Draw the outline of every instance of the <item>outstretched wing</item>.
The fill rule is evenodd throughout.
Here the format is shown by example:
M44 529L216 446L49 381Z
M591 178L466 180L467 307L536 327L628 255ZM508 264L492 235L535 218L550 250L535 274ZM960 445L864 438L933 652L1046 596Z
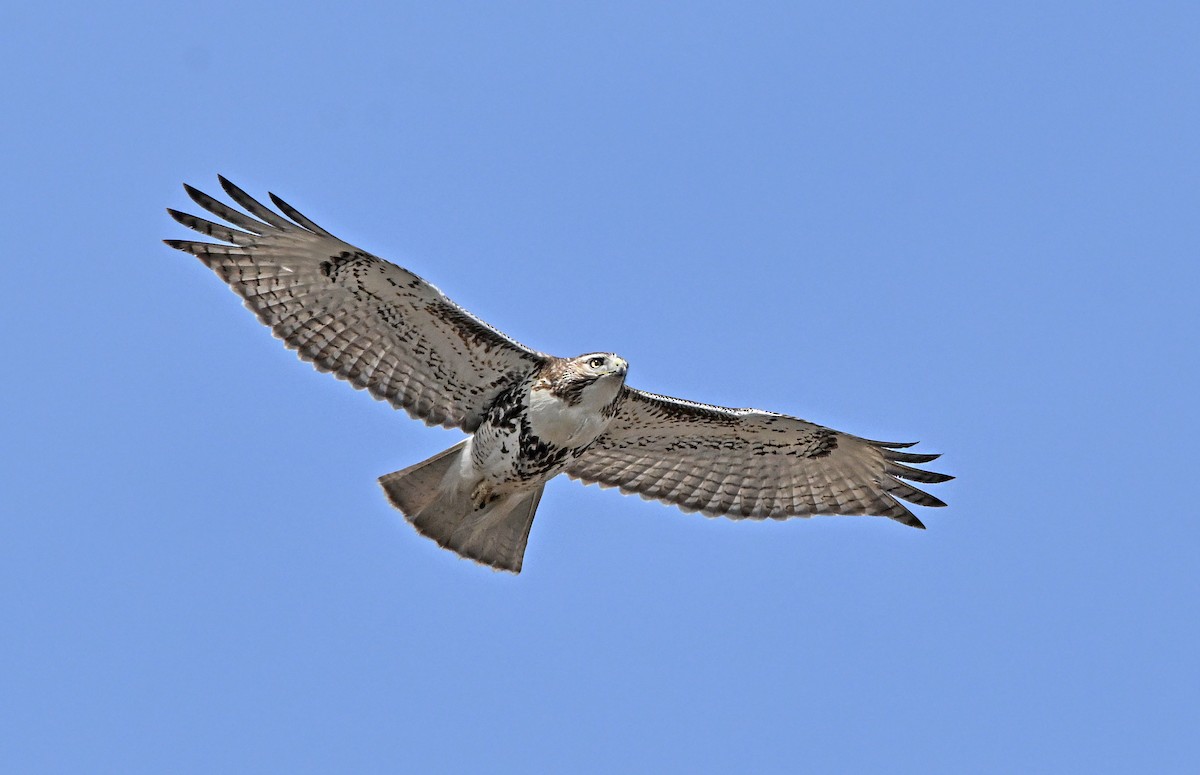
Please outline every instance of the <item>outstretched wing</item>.
M428 423L475 431L493 399L506 387L538 367L547 357L522 345L470 314L421 277L335 238L272 193L270 197L287 218L266 207L221 176L220 181L226 193L255 218L242 213L187 185L184 189L197 204L236 228L173 210L167 210L179 223L230 245L165 239L167 245L197 256L227 282L264 324L304 359Z
M925 506L945 506L942 501L900 480L938 484L953 477L910 467L907 463L927 463L939 455L906 453L898 450L913 445L870 441L788 416L751 409L731 409L685 401L626 388L624 399L606 432L567 468L568 475L588 483L599 483L711 516L782 519L803 515L883 515L914 527L924 526L897 498Z

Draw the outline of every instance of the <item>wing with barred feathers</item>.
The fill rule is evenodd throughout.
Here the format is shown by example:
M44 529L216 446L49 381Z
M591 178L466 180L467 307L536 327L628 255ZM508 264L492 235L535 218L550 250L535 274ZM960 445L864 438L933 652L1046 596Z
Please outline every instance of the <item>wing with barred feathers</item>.
M470 314L421 277L335 238L272 193L271 198L285 218L221 177L222 188L249 216L185 184L186 193L200 206L230 226L172 210L167 211L181 224L226 244L166 239L167 245L197 256L227 282L264 324L304 359L430 424L476 430L493 399L513 382L538 369L547 357L522 345Z
M609 428L567 468L568 475L588 483L596 483L712 516L782 519L820 515L882 515L913 527L924 526L899 500L926 506L945 506L940 500L900 480L939 484L954 477L910 467L936 459L939 455L902 452L909 444L870 441L784 415L752 409L733 409L701 404L627 388Z

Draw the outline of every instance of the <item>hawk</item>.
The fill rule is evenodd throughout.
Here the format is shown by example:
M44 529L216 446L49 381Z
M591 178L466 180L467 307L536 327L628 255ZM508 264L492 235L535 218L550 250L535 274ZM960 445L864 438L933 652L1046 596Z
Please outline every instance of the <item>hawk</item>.
M939 456L902 451L913 444L872 441L781 414L754 409L732 409L643 392L626 385L627 361L607 351L563 359L530 349L472 315L418 275L338 239L273 194L275 212L220 176L221 187L245 213L185 184L186 191L195 203L226 224L168 209L175 221L220 242L165 240L167 245L196 256L243 298L247 307L300 357L431 425L460 428L469 438L430 459L379 478L388 499L421 534L464 557L503 571L520 572L531 525L547 481L560 474L711 516L757 519L841 515L882 515L914 528L924 526L901 501L940 508L945 503L905 482L940 483L953 477L913 467Z

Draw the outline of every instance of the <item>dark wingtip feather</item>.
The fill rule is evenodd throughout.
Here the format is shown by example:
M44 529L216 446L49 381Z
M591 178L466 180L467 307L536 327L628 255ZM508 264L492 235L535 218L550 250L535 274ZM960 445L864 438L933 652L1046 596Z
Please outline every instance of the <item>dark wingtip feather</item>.
M253 199L248 194L235 184L222 175L218 174L218 180L221 187L225 192L228 195L241 205L243 199Z
M294 230L296 226L255 199L222 175L218 175L218 179L224 191L238 204L244 208L247 212L274 227L285 231Z
M868 440L870 444L887 449L902 449L914 446L920 442L909 442L905 443L895 442L888 442L873 440Z
M273 203L288 217L304 228L321 235L332 237L330 233L319 226L311 220L302 214L280 197L269 191L268 194Z
M199 232L212 236L212 234L202 228L198 228L198 224L205 223L203 220L184 212L176 210L171 208L167 208L167 213L178 223Z
M919 464L928 463L940 458L941 454L925 453L909 453L897 451L893 449L884 448L884 458L892 462Z
M222 241L241 246L252 244L258 236L256 235L237 230L223 224L213 222L193 215L168 208L167 212L179 223L195 231Z
M902 490L896 489L891 490L892 494L902 498L907 501L921 506L939 508L948 505L938 498L918 489L909 487L905 484L905 489Z
M885 468L890 475L900 478L927 484L934 484L941 483L954 479L952 475L918 469L897 463L893 463Z
M927 529L925 525L905 507L897 502L894 501L897 507L895 512L887 514L889 518L906 526L922 530Z

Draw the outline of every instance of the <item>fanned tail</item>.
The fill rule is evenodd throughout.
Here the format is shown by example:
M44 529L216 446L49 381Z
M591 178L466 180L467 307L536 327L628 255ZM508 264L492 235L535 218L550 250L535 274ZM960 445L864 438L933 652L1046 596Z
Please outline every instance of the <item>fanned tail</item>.
M544 487L509 494L478 506L474 504L472 496L473 482L464 479L458 471L465 441L427 460L405 469L382 476L379 480L389 500L421 534L464 557L500 570L519 574L530 530Z

